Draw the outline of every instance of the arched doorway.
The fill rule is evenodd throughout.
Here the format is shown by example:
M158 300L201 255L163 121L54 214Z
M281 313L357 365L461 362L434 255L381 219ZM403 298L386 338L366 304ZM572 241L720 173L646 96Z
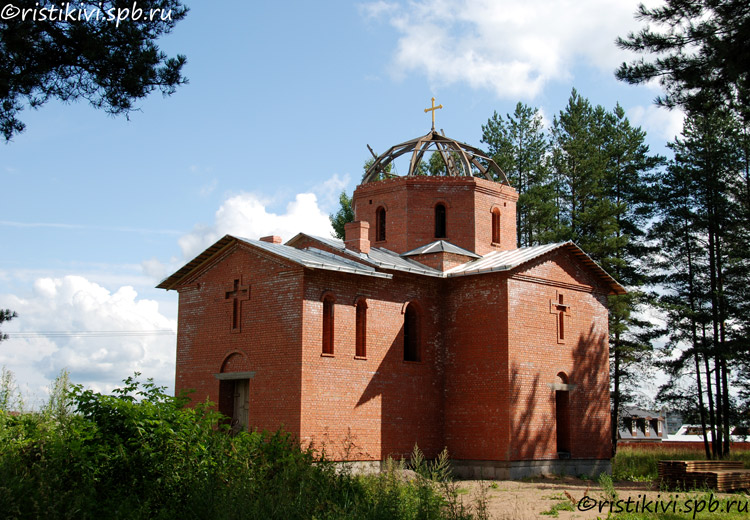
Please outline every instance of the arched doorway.
M570 458L571 451L570 440L570 410L569 387L567 375L560 371L555 391L555 408L557 447L558 457L562 459Z
M256 374L247 370L247 361L244 355L238 351L228 355L221 367L221 372L214 375L219 381L219 410L230 422L233 432L248 431L250 424L250 380Z

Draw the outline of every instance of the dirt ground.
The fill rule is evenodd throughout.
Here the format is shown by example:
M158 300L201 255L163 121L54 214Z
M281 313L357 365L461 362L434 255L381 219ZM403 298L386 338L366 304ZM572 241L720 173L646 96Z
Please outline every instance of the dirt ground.
M533 481L457 481L459 497L465 505L474 503L483 486L487 495L488 512L491 518L498 520L520 520L542 518L577 519L586 519L607 518L609 506L604 504L600 513L598 501L607 500L603 489L594 481L586 481L572 477L534 479ZM666 505L675 494L651 488L649 483L620 482L615 484L617 496L624 508L627 500L631 499L631 510L635 512L636 502L641 507L644 502L651 502L652 509L657 500ZM558 517L550 514L555 505L567 502L573 506L574 511L558 510ZM745 496L739 497L734 497L748 500Z

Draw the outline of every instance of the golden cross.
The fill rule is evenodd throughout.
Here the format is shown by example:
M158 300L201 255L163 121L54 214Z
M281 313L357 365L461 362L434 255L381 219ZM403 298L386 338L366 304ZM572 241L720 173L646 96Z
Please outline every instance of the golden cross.
M435 129L435 110L443 108L442 104L435 106L434 103L435 99L436 98L432 97L431 101L432 108L428 108L424 109L425 114L426 113L431 111L432 113L432 131L436 130Z

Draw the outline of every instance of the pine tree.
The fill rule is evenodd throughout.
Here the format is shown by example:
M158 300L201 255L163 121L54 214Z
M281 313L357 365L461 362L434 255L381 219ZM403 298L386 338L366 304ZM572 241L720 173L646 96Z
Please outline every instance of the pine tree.
M554 233L556 208L554 202L554 188L552 184L547 157L549 146L539 111L519 102L516 106L513 115L507 114L505 119L495 112L486 125L482 125L482 141L488 145L488 153L506 174L511 184L519 193L516 211L517 223L517 240L520 248L548 242Z
M733 342L734 325L746 318L739 313L745 302L734 295L744 294L749 280L741 269L735 273L731 267L747 263L748 252L732 247L736 237L746 235L746 225L741 218L742 170L737 121L731 112L710 107L703 110L694 110L688 113L681 138L670 145L676 156L663 185L665 190L673 186L682 190L679 200L687 201L675 207L675 193L666 191L659 202L661 210L660 223L655 228L659 242L672 256L664 283L673 293L662 299L672 304L671 317L678 331L689 326L688 353L693 352L696 381L701 381L699 358L702 356L708 402L708 427L713 435L712 454L718 458L728 455L730 418L733 413L729 392L730 367L742 354L741 340ZM675 222L681 226L675 239ZM681 326L678 318L685 315Z
M185 56L169 57L157 47L156 40L162 35L171 32L177 22L186 16L188 9L178 0L140 0L136 2L78 0L74 2L40 2L33 0L17 0L12 4L6 3L0 28L0 130L7 141L26 127L18 116L26 106L37 108L53 98L68 102L82 98L111 114L127 114L136 108L135 103L157 89L166 95L172 94L178 86L187 82L181 73L186 61ZM108 19L110 12L117 16L118 7L121 11L127 8L130 16L115 23ZM60 20L60 13L89 15L70 23Z
M617 43L622 48L653 57L651 61L642 58L630 64L623 63L617 71L617 77L632 84L640 84L657 79L667 94L657 99L657 103L669 107L680 106L689 110L702 110L709 104L718 107L724 106L736 111L747 121L750 116L750 75L748 71L747 43L750 39L750 4L745 0L666 0L663 5L650 9L641 4L636 17L650 23L641 31L618 39Z
M653 340L658 333L642 315L650 303L648 296L641 288L648 280L641 259L647 251L644 230L650 217L652 205L649 193L652 172L664 159L650 155L645 142L645 133L639 128L632 128L619 104L611 113L599 105L595 107L573 90L566 108L555 117L552 130L552 161L558 197L558 213L557 240L574 240L612 276L629 289L628 294L613 296L609 298L611 372L613 408L612 449L616 449L620 405L633 398L631 391L642 384L644 368L650 359Z

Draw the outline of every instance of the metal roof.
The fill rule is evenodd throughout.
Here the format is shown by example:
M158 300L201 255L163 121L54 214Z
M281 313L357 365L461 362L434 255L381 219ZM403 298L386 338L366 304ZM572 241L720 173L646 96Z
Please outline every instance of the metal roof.
M418 262L405 258L394 252L384 248L371 247L369 254L359 253L345 248L344 242L338 239L315 236L300 233L287 242L287 245L291 245L303 238L306 238L318 241L355 259L366 262L374 266L387 269L420 274L436 277L443 277L443 272L426 266Z
M453 244L447 241L439 240L402 254L400 256L404 257L416 255L428 254L441 252L452 253L475 258L482 258L481 256Z
M560 247L564 243L553 243L544 245L528 247L505 251L493 251L481 258L455 267L447 271L448 275L456 276L472 274L483 272L500 271L510 270Z
M246 243L295 262L309 268L318 269L347 272L384 278L391 278L391 275L384 273L377 272L373 267L362 264L325 251L313 248L299 249L287 245L275 244L252 239L237 238Z
M503 251L492 252L479 259L455 267L443 273L448 277L465 276L490 272L511 270L551 252L558 249L565 249L590 269L606 283L615 294L626 294L626 290L600 266L572 241L555 243Z
M344 242L338 239L319 237L300 233L286 243L292 244L305 237L310 239L319 241L330 247L359 260L368 262L378 267L444 278L473 275L499 271L508 271L540 257L557 249L565 249L590 269L606 283L614 294L625 294L626 290L600 266L572 241L535 246L505 251L493 251L483 257L470 253L478 258L443 272L425 266L384 248L371 248L369 254L358 253L345 248ZM463 250L447 242L439 241L459 250ZM412 253L418 249L404 254L405 255ZM421 247L426 248L435 243Z
M573 242L556 243L504 251L494 251L482 257L444 241L435 242L401 255L384 248L371 248L369 254L359 253L345 248L344 242L338 239L319 237L300 233L283 245L226 235L173 274L162 281L156 288L173 289L187 277L207 264L217 255L238 243L262 250L307 268L329 270L383 278L392 278L391 274L379 272L376 268L406 272L440 278L448 278L511 270L558 249L565 249L600 277L614 294L624 294L626 290ZM444 272L426 266L403 256L436 252L440 250L478 257ZM336 254L312 247L298 249L292 245L304 238L309 238L342 253Z
M162 281L156 288L172 289L188 276L197 271L210 262L215 256L237 244L242 244L265 251L308 268L343 272L383 278L393 278L390 274L378 272L374 267L357 262L323 251L311 248L303 250L285 245L226 235L219 240L176 272Z

